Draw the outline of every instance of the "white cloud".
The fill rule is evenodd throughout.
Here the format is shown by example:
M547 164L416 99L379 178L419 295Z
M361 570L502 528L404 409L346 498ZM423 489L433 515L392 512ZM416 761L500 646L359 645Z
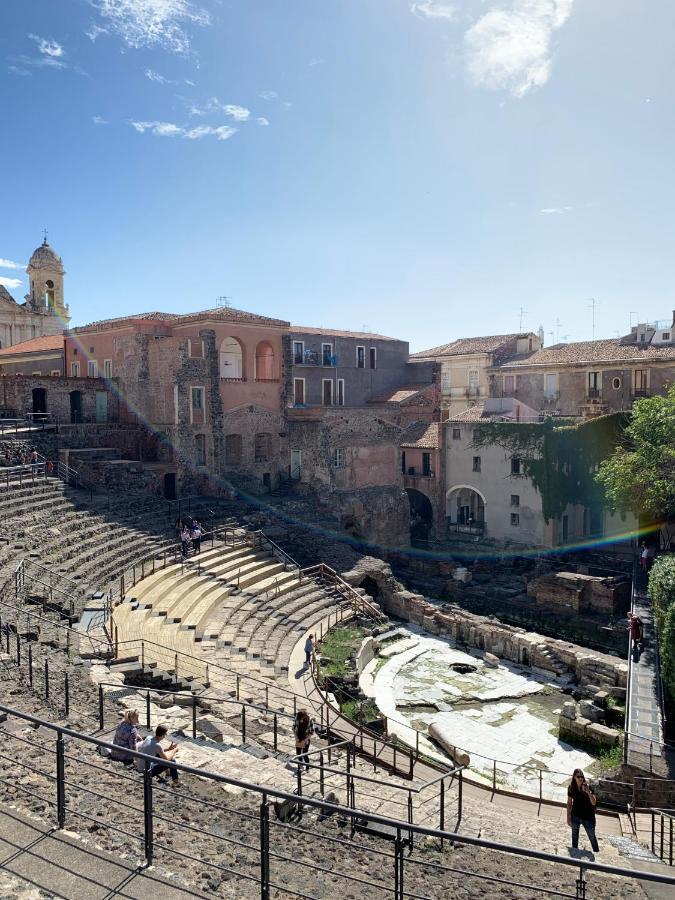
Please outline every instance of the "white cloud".
M106 121L103 117L96 115L92 117L92 121L94 125L100 126L109 124L107 120Z
M539 212L542 215L561 215L572 210L572 206L566 206L562 207L552 207L540 209Z
M157 83L163 84L167 82L167 80L162 74L158 73L151 69L145 69L145 76L150 80Z
M512 0L512 6L506 9L494 7L482 16L466 33L464 37L468 75L475 85L494 90L508 90L514 97L521 97L534 87L540 87L546 83L550 75L553 33L564 25L571 14L574 0Z
M189 114L192 116L203 116L212 113L224 113L235 121L242 122L249 120L251 116L250 110L245 107L235 104L224 104L216 97L211 97L205 104L201 106L194 104L190 107Z
M184 27L191 24L203 26L210 24L211 18L208 12L195 6L190 0L95 0L95 5L108 29L118 34L128 46L137 49L143 47L156 47L176 53L187 53L190 49L190 39ZM96 34L102 33L100 28Z
M86 36L92 41L92 43L96 41L99 36L109 34L108 30L95 24L93 24L88 31L85 32Z
M26 265L21 263L17 263L7 259L0 258L0 268L9 269L24 270L26 267Z
M257 124L261 126L269 126L269 120L265 117L257 117L256 120Z
M222 107L222 108L225 113L236 121L245 121L249 119L251 114L247 108L238 105L228 104Z
M267 101L272 101L278 98L278 93L274 91L268 90L270 91L264 91L259 94L259 97Z
M65 54L63 47L57 42L50 39L46 39L34 34L29 34L28 37L32 40L36 42L40 53L50 58L55 59L62 58Z
M22 282L20 279L13 278L9 278L0 276L0 285L6 288L17 288L21 286Z
M179 137L191 140L197 140L207 136L213 136L218 140L227 140L237 132L236 128L226 125L215 126L203 125L188 129L170 122L154 121L131 121L132 127L141 134L148 132L159 137Z
M420 18L424 18L438 20L450 20L454 18L456 14L456 9L453 5L435 0L418 0L415 2L411 3L410 9L413 14Z

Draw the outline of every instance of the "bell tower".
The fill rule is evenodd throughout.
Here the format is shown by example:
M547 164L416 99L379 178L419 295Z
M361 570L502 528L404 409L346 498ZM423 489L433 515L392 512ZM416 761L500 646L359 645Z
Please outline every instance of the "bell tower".
M67 329L70 321L69 309L64 300L64 278L65 272L62 260L47 242L46 231L43 243L35 250L30 259L26 270L29 280L29 292L26 296L26 303L32 312L53 319L54 326L50 328L45 321L45 333L54 333Z

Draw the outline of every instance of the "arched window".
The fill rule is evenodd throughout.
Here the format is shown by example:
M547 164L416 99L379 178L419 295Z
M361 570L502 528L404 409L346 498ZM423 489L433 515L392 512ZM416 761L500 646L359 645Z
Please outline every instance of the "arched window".
M47 280L45 284L46 290L46 304L48 308L54 308L55 303L54 296L55 298L54 289L54 282L51 280Z
M221 378L232 379L239 379L243 378L243 358L242 347L240 343L236 338L230 337L223 338L220 348L220 374Z
M276 379L274 350L268 341L262 341L257 344L255 360L256 364L255 371L255 376L256 380L271 380Z

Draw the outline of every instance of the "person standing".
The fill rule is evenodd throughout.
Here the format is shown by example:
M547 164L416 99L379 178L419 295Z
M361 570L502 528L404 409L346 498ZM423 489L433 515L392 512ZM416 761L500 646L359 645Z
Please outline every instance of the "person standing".
M315 645L312 634L309 634L305 642L304 648L305 656L305 668L310 668L311 660L315 650Z
M193 520L191 532L191 538L195 553L200 554L202 532L201 527L197 520Z
M30 452L30 461L33 474L36 473L39 461L38 453L36 449L32 448Z
M595 811L597 800L581 769L576 768L573 773L572 779L567 791L567 823L572 829L572 849L578 849L580 827L583 826L594 852L599 852L599 847L595 832L596 818Z
M303 761L307 772L310 768L308 752L310 747L312 725L310 718L306 710L302 709L297 712L294 723L293 728L298 766L302 767Z
M188 546L190 538L190 533L187 527L183 526L180 533L181 547L182 556L187 558L188 554Z

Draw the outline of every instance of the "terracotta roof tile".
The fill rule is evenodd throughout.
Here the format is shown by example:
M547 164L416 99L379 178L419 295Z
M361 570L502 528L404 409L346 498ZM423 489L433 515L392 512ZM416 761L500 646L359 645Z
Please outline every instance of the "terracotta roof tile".
M400 403L410 399L426 390L433 385L427 384L412 384L410 385L405 385L390 389L372 397L369 402L374 403Z
M617 338L554 345L540 350L526 357L512 360L500 366L500 370L517 367L562 365L619 361L675 360L675 346L645 346L624 344Z
M124 325L139 321L155 321L178 325L191 323L209 319L219 319L232 322L249 323L285 327L289 327L288 321L266 317L245 311L226 307L218 307L191 313L184 314L168 313L155 311L128 315L120 317L96 321L89 324L71 329L74 333L87 332L93 330L100 330L109 326Z
M484 403L478 403L455 415L447 421L462 423L460 422L472 422L479 421L483 418L489 418L489 414L484 416Z
M457 339L447 344L416 353L411 355L410 359L424 359L434 357L464 355L478 353L491 352L506 344L521 338L529 337L530 333L508 334Z
M440 446L440 424L436 422L432 423L416 422L409 426L403 433L400 443L400 447L413 448L419 448L438 449Z
M45 336L31 339L0 350L0 358L4 358L19 354L44 352L51 351L63 350L64 344L64 337L60 334L55 335Z

